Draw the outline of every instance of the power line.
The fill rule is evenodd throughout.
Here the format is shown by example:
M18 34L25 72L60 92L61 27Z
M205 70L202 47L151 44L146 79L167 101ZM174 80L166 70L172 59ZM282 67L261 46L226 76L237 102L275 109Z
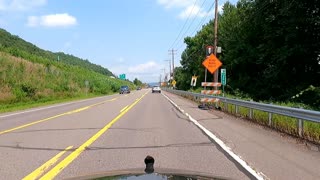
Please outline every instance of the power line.
M209 15L207 16L202 18L202 22L201 20L200 22L193 32L192 31L192 35L198 30L200 26L202 26L204 22L209 18L207 17L211 17ZM209 13L212 9L214 7L215 3L213 3L210 7L207 12Z
M175 76L174 67L175 69L174 62L175 61L174 58L175 55L177 50L172 49L170 50L169 51L169 55L172 55L172 78L173 80Z
M197 26L193 31L191 34L192 37L194 33L198 30L199 30L199 29L203 24L203 23L207 21L207 20L210 16L208 14L207 16L203 17ZM212 4L208 10L207 12L209 13L212 9L215 3L212 3ZM183 41L182 44L176 49L179 50L183 47L184 43Z
M174 41L171 47L172 48L173 48L176 42L180 36L187 23L188 22L191 15L193 11L196 4L197 4L198 0L195 0L194 4L193 5L192 9L187 18L179 33L177 37Z
M198 12L197 13L194 17L190 24L189 25L187 29L178 41L178 42L182 40L190 28L193 23L197 17L201 10L201 9L207 0L204 0L200 7Z
M199 31L199 29L203 24L203 23L207 21L207 19L211 16L208 15L206 16L204 16L201 20L197 26L191 34L191 37L198 29ZM207 11L209 13L212 9L214 7L215 3L213 3ZM176 49L179 50L183 47L184 43L182 42L181 46L178 46L180 47Z

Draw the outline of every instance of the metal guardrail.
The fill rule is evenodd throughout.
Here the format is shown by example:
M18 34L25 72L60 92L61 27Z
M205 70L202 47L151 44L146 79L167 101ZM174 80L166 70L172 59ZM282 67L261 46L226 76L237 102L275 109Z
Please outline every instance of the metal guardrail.
M237 114L239 110L239 106L249 108L249 118L252 118L253 114L253 110L258 110L266 112L270 113L269 114L269 126L273 125L272 124L272 114L277 114L294 118L297 118L297 126L299 135L302 136L303 134L303 121L306 120L318 123L320 123L320 113L319 111L315 111L307 110L299 108L295 108L287 107L276 105L261 103L251 101L247 101L217 96L200 94L201 93L196 93L185 91L169 89L166 88L162 90L164 90L172 93L175 94L183 96L188 96L194 98L195 100L199 100L202 98L209 98L216 97L220 99L220 101L224 103L227 110L228 105L226 104L231 104L235 105L236 113Z

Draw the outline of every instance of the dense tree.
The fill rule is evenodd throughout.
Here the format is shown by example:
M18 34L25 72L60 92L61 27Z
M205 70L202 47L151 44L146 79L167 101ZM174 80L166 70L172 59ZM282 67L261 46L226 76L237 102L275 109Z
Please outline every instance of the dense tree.
M136 86L141 86L143 84L140 80L139 81L136 77L133 82Z
M298 98L292 99L292 97L302 92L314 97L319 95L320 80L320 0L297 1L299 0L240 0L236 5L226 2L223 7L223 11L219 16L218 46L221 46L223 50L219 57L228 72L228 87L232 90L239 90L248 94L256 100L277 100L281 101L294 100L314 105L318 104L311 98ZM181 68L177 69L179 76L177 76L178 88L185 89L189 88L189 80L193 74L200 76L200 81L204 81L204 69L201 63L205 57L205 45L213 45L213 22L211 21L193 37L186 37L185 40L187 47L182 54L181 59ZM210 75L208 80L212 80L212 75ZM305 90L309 90L307 94Z

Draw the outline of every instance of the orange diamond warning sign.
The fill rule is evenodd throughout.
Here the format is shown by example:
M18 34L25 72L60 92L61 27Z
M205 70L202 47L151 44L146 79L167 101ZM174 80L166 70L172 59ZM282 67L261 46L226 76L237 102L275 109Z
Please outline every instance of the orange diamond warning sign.
M202 64L206 67L208 71L212 74L219 68L222 64L218 58L213 54L212 53L209 57L204 60Z

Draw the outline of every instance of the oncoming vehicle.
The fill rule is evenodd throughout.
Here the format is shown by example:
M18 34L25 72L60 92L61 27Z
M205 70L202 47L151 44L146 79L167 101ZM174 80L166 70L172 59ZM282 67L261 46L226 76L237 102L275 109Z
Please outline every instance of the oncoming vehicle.
M152 93L156 92L161 93L161 90L159 86L154 86L152 89Z
M121 86L120 88L120 92L118 93L122 94L126 93L130 93L130 88L127 86Z

